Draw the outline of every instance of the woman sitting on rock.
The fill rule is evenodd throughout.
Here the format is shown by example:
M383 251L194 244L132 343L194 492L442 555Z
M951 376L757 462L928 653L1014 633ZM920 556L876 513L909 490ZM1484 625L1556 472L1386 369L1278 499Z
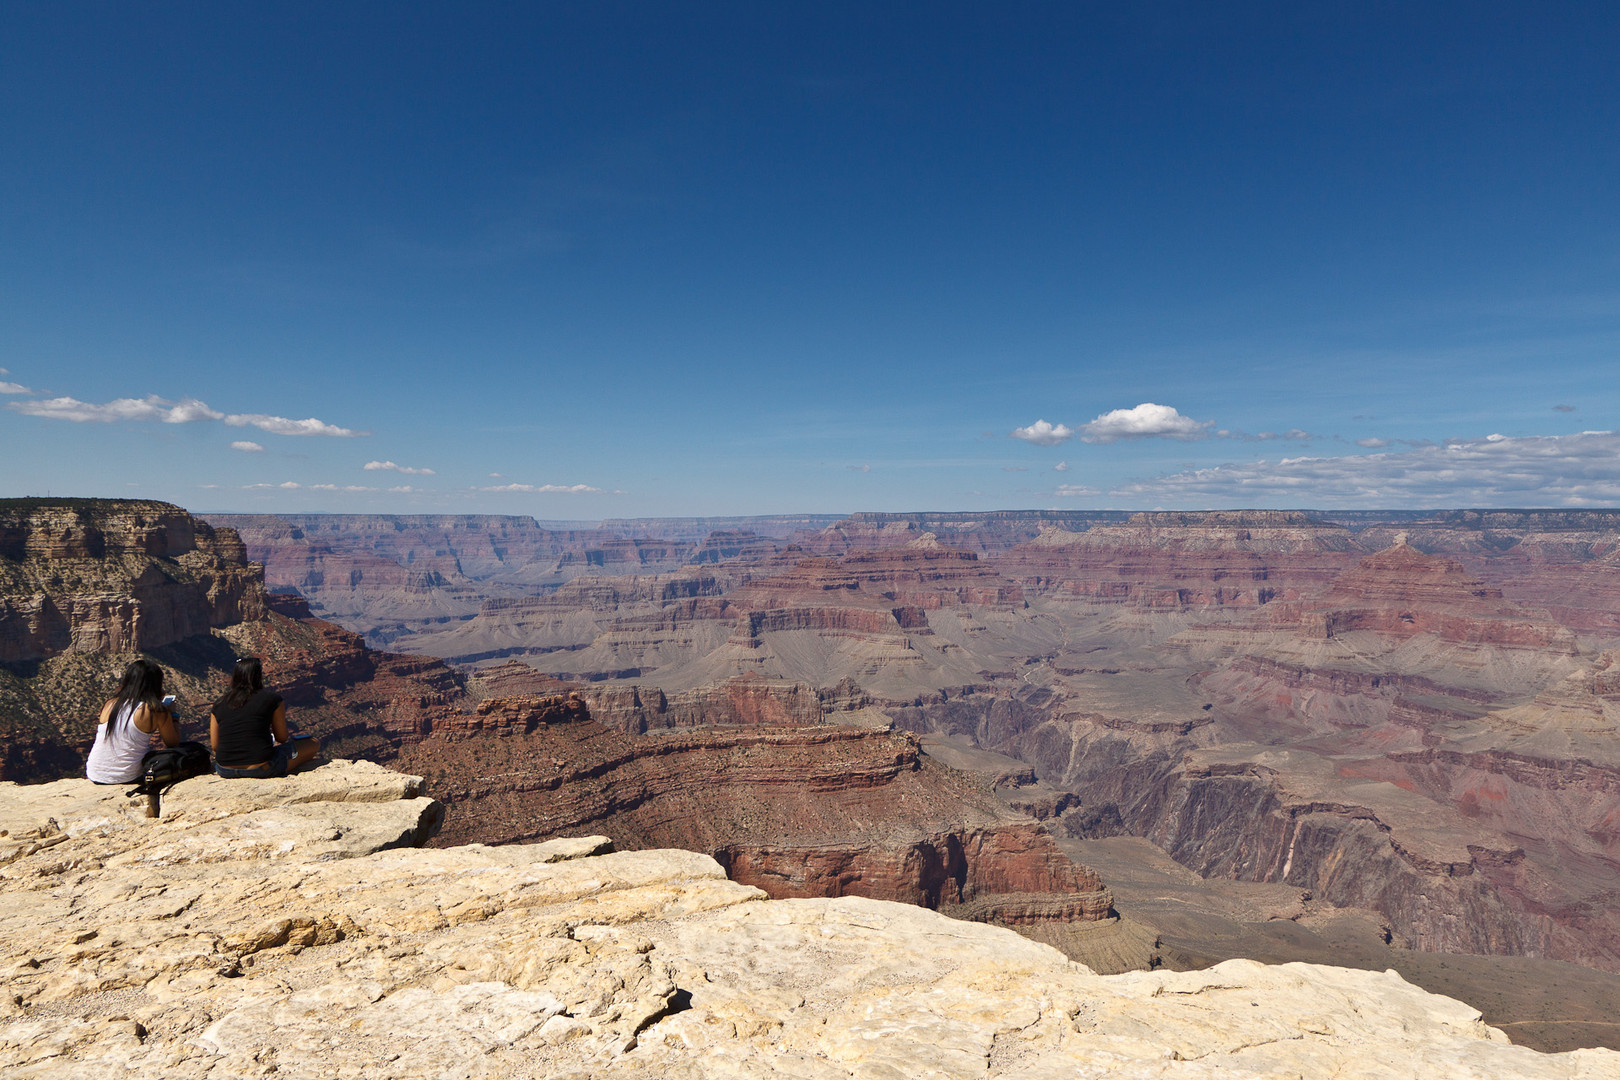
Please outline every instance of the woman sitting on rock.
M313 737L289 735L284 701L281 696L265 688L260 659L250 658L237 659L228 692L213 706L210 716L210 739L215 758L217 775L227 778L272 778L286 776L314 758L320 749L320 742Z
M173 707L174 698L164 696L164 675L161 666L144 659L136 659L128 665L115 697L106 702L100 711L94 742L86 763L86 777L100 784L125 784L139 779L144 755L152 748L152 734L157 734L165 746L173 747L181 741Z

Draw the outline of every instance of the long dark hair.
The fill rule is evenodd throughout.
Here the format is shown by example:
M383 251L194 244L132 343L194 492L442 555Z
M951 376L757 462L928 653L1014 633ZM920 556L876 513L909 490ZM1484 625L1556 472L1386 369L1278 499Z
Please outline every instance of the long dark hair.
M237 659L232 675L229 688L217 704L224 708L240 708L246 704L249 699L263 688L264 682L261 661L255 657Z
M144 705L151 709L161 708L164 694L164 670L156 664L143 658L137 658L128 665L114 699L114 704L107 721L109 725L125 709Z

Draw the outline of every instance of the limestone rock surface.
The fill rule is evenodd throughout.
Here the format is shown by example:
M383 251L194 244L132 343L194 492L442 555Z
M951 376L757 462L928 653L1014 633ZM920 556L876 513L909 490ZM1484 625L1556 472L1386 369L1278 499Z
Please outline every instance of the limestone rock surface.
M414 779L360 763L338 762L280 782L188 780L172 791L161 819L146 819L121 790L75 781L0 789L0 1073L10 1078L201 1077L775 1077L830 1078L1158 1076L1620 1077L1620 1053L1588 1050L1553 1056L1510 1045L1467 1005L1415 989L1394 974L1234 960L1205 971L1102 977L1011 931L946 918L922 908L859 898L769 901L699 853L665 850L617 853L599 836L519 846L418 849L440 812Z

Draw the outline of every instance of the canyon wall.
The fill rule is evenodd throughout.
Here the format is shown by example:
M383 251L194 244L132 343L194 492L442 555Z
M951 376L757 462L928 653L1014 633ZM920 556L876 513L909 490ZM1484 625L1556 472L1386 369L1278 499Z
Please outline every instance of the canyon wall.
M995 922L1004 908L1015 923L1093 921L1110 917L1110 899L1100 878L1060 853L1041 824L1004 808L984 781L928 759L909 735L825 723L809 689L745 680L704 700L741 704L741 712L681 713L696 697L655 714L669 722L648 725L644 705L625 692L505 698L482 702L473 713L436 722L430 736L404 743L393 763L426 775L433 790L455 810L438 843L536 841L589 831L609 834L621 848L676 846L709 853L736 879L778 897L857 895L934 907L973 904L976 919Z
M266 593L261 568L248 560L244 545L230 528L214 528L173 505L139 500L28 500L0 501L0 778L39 781L78 773L93 737L98 709L115 690L125 664L140 654L156 660L166 671L166 689L177 696L182 737L205 740L207 707L221 692L237 656L256 655L264 659L267 678L286 696L295 728L323 736L340 750L350 738L362 745L381 745L429 725L427 718L462 697L462 678L438 660L374 653L352 632L312 617L303 599Z
M267 599L259 571L247 562L243 544L230 529L217 530L170 504L129 500L10 500L0 500L0 662L38 661L67 652L128 652L154 649L209 630L262 617Z

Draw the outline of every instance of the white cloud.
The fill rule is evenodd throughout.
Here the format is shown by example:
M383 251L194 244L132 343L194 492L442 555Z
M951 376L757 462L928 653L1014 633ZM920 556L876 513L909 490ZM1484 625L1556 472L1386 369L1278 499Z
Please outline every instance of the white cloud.
M230 445L231 449L246 453L263 453L265 448L260 444L256 442L245 440L233 441Z
M416 489L409 485L394 486L387 489L389 493L413 493Z
M1389 453L1316 458L1304 457L1217 466L1137 482L1114 490L1113 495L1178 505L1286 505L1311 507L1552 506L1612 505L1620 502L1620 432L1586 432L1574 435L1513 437L1497 435Z
M1112 443L1121 440L1158 437L1189 441L1206 438L1214 422L1195 420L1181 414L1173 407L1149 403L1142 403L1130 409L1118 409L1102 414L1080 428L1082 441L1089 443Z
M1062 443L1075 436L1075 431L1063 424L1054 425L1042 419L1038 419L1035 423L1025 427L1016 428L1011 432L1011 436L1040 446L1054 446Z
M428 468L416 468L398 465L392 461L380 461L374 460L366 463L362 468L366 471L393 471L408 475L430 476L435 474L435 470Z
M363 437L371 433L336 426L312 417L301 420L296 420L264 414L231 414L223 417L225 424L235 427L252 426L273 434L295 436Z
M14 382L4 381L0 381L0 394L31 394L33 391L26 387ZM4 369L0 369L0 374L4 373Z
M171 408L163 418L165 423L181 423L218 420L222 418L222 414L197 399L187 397Z
M863 473L869 473L872 467L868 464L863 464L861 465L847 465L848 470Z
M67 396L37 401L8 403L7 408L28 415L78 422L157 421L174 424L220 419L223 415L196 399L187 397L175 402L152 394L143 399L123 398L102 404L89 403Z
M504 474L497 472L492 472L487 475L491 478L504 478Z
M223 420L229 427L255 427L273 434L296 436L320 436L355 437L370 434L333 425L314 418L297 420L262 414L225 414L190 396L173 401L154 394L143 398L122 398L104 403L90 403L66 396L36 401L7 403L7 408L28 415L78 422L155 421L172 424ZM13 392L30 392L20 387Z
M1369 437L1355 440L1356 445L1366 448L1373 449L1380 449L1390 445L1390 440L1374 437Z
M563 485L552 484L538 485L519 483L512 483L504 485L484 487L478 490L489 492L502 492L535 494L542 493L602 493L602 489L585 484Z
M1093 496L1101 493L1098 489L1082 485L1062 484L1056 489L1055 494L1060 497L1070 497Z
M1067 461L1061 461L1053 466L1054 471L1065 472L1069 471L1070 467Z

